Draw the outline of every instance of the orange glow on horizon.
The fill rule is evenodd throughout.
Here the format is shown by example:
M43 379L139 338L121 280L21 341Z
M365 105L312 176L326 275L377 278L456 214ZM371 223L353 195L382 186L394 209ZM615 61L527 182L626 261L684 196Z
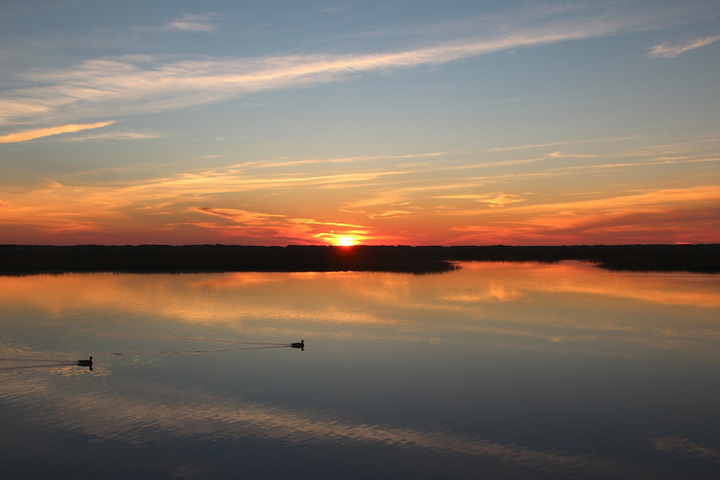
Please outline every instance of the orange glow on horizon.
M255 245L323 244L339 246L368 245L555 245L578 244L717 243L720 230L716 221L720 186L713 184L621 191L599 189L591 194L567 193L556 197L532 192L536 183L519 193L495 187L488 193L477 193L469 182L434 184L436 171L431 169L416 177L394 170L392 178L363 182L380 190L372 195L358 193L352 185L359 179L340 173L323 177L297 175L289 182L283 175L258 168L233 166L222 169L202 169L128 182L107 177L96 183L84 181L82 175L44 180L36 185L9 190L0 202L1 244L226 244ZM251 199L243 208L227 204L226 191L249 197L282 188L283 196L268 196L267 204L255 205Z
M342 236L344 237L339 237L337 240L337 245L339 246L346 247L350 247L356 245L356 239L350 236Z

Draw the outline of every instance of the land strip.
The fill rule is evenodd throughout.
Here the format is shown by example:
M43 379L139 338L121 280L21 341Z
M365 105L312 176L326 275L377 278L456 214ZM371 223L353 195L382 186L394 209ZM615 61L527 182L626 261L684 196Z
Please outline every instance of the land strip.
M171 273L228 272L241 271L382 271L416 273L438 273L456 269L459 261L495 261L518 262L522 261L555 262L566 260L588 261L604 269L639 271L682 271L700 273L720 273L720 244L702 244L698 245L604 245L582 246L359 246L349 247L321 246L297 246L275 247L219 245L197 245L175 246L161 245L115 246L84 245L72 246L0 245L0 275L84 272Z

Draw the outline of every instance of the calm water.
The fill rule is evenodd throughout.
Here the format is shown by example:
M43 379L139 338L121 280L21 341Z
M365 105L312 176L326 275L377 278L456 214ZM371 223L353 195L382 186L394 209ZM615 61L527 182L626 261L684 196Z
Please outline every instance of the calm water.
M0 277L0 478L46 478L356 478L717 478L720 462L720 275L610 273L581 263L543 264L467 263L457 272L421 276L381 273L245 273L197 275L124 275L106 274ZM94 370L71 364L90 355L95 357ZM306 340L306 350L268 345Z

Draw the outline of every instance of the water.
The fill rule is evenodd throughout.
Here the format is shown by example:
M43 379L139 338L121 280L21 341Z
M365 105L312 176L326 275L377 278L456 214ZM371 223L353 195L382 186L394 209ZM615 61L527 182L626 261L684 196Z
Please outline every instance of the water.
M581 263L541 264L466 263L460 271L430 275L375 273L250 273L174 275L126 275L106 274L0 277L0 474L3 479L96 477L101 478L396 478L717 478L720 460L720 275L612 273ZM305 351L271 343L287 343L306 340ZM74 363L93 354L93 370Z

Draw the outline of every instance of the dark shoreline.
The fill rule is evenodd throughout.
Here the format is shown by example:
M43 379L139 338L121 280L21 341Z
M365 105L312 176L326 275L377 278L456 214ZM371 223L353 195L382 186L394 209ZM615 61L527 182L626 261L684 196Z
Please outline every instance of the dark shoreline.
M625 245L563 246L463 246L451 247L429 246L360 246L350 247L316 246L262 247L254 246L206 245L171 246L164 245L110 246L87 245L69 246L0 245L0 275L22 275L50 273L116 272L121 273L194 273L256 271L268 272L345 271L378 271L416 273L439 273L454 270L458 261L556 262L564 260L577 260L590 262L604 269L630 271L720 273L720 244L696 245Z

